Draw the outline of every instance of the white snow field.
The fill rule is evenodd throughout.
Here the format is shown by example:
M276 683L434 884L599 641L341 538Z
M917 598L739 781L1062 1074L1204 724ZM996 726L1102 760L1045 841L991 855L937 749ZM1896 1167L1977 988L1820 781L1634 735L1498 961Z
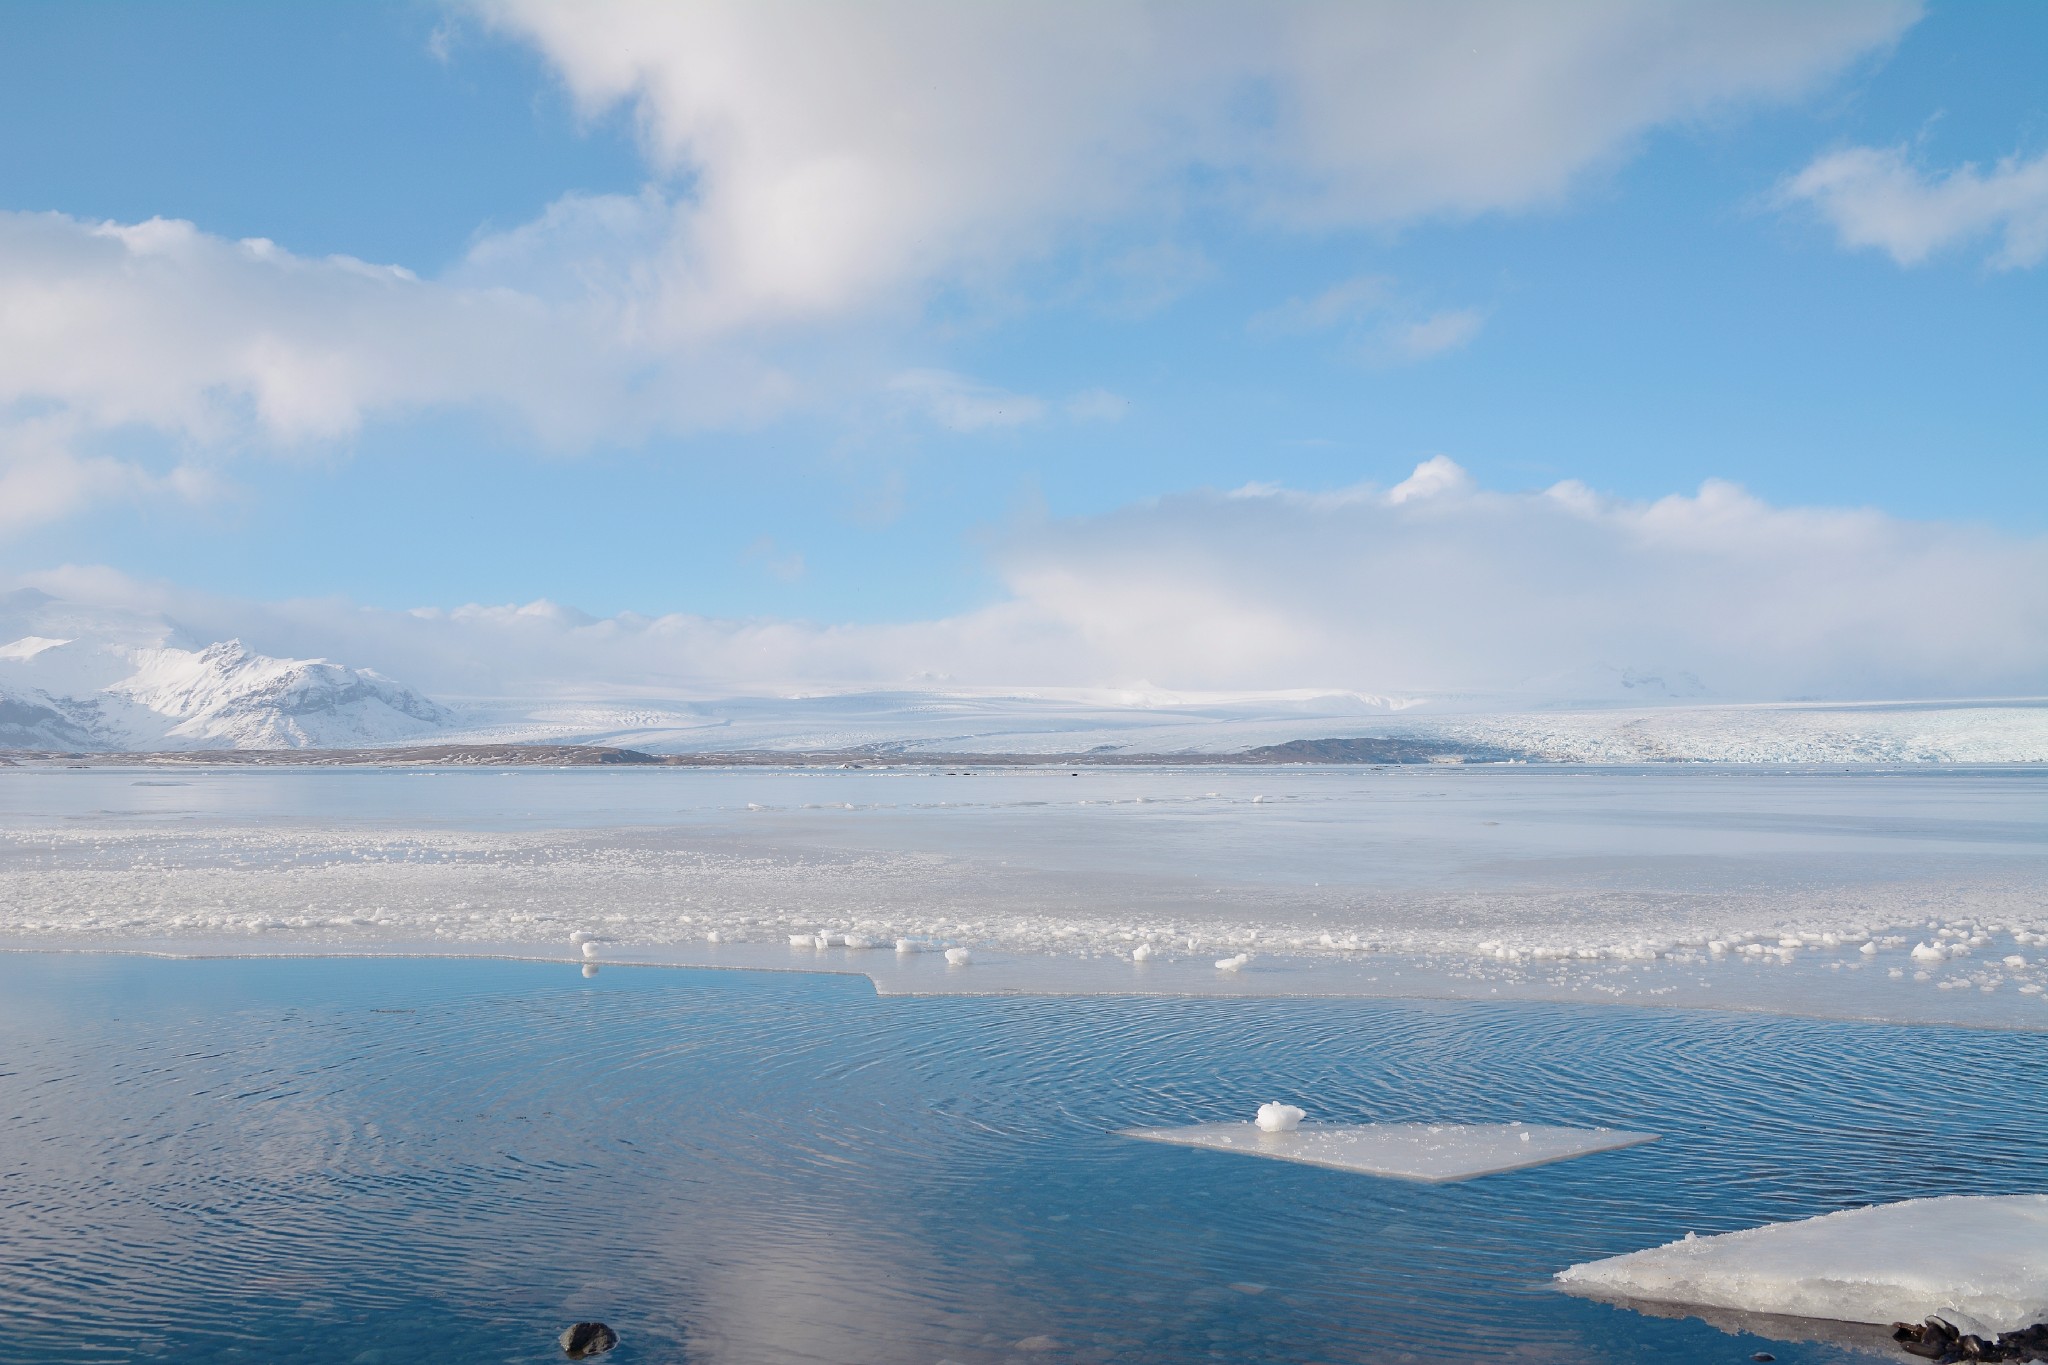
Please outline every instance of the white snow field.
M2048 1194L1916 1199L1674 1243L1568 1268L1555 1277L1566 1290L1594 1296L1858 1323L1920 1322L1932 1315L1958 1312L1998 1333L2048 1321Z
M714 962L864 973L888 991L1456 996L1625 1001L2048 1029L2048 772L1815 774L1676 768L1565 770L1525 767L994 770L384 769L182 768L0 768L0 946L235 952L579 953L573 931L602 939L604 962ZM969 949L972 969L944 971L946 948Z
M1367 1174L1430 1183L1447 1183L1526 1168L1655 1141L1655 1135L1606 1129L1578 1129L1519 1124L1456 1124L1382 1123L1351 1125L1307 1123L1287 1130L1266 1130L1255 1122L1223 1122L1178 1127L1122 1129L1123 1137L1282 1160Z

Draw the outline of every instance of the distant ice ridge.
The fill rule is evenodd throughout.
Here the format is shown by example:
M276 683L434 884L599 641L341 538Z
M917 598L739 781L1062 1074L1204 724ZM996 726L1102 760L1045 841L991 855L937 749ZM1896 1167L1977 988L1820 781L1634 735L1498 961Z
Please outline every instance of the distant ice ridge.
M1958 1311L2000 1333L2048 1320L2048 1194L1917 1199L1703 1238L1692 1236L1663 1246L1571 1267L1556 1278L1574 1292L1680 1305L1865 1323L1918 1322L1934 1315Z
M481 742L602 742L656 753L874 750L883 758L941 754L1072 754L1086 751L1215 756L1315 739L1404 740L1530 761L1602 764L1723 763L1786 765L1961 763L2048 763L2048 702L1716 705L1518 711L1498 702L1483 712L1472 702L1373 699L1350 693L1244 696L1046 692L1026 694L966 689L686 701L479 702L451 738Z

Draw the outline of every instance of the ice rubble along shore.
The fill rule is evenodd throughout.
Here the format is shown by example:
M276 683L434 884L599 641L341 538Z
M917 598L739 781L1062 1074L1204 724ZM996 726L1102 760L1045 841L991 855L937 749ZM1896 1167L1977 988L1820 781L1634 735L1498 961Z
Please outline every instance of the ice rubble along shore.
M1655 1248L1570 1267L1555 1277L1567 1291L1594 1296L1860 1323L1914 1322L1955 1310L2001 1333L2048 1320L2048 1194L1998 1196L1956 1196L1909 1200L1703 1238L1693 1236Z

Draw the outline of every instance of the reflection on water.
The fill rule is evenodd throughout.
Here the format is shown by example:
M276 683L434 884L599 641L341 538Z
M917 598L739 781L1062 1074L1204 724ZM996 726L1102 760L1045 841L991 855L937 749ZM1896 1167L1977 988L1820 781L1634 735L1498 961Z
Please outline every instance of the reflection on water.
M1848 1359L1841 1345L1769 1342L1569 1298L1546 1287L1557 1267L1677 1237L1918 1195L2048 1189L2048 1149L2037 1124L2048 1059L2034 1036L1610 1008L1354 1001L876 999L865 982L806 976L445 961L185 962L15 954L0 961L0 1360L549 1361L568 1322L601 1317L623 1334L613 1361L1386 1361L1436 1359L1740 1361L1767 1345L1784 1362ZM1664 1135L1655 1145L1433 1188L1122 1140L1117 1128L1241 1116L1269 1098L1296 1100L1320 1119L1512 1120L1631 1127Z

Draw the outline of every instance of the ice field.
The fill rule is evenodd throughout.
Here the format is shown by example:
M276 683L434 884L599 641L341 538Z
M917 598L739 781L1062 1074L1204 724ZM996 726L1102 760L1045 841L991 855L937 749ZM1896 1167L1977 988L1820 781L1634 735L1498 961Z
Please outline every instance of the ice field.
M2032 769L1840 771L1415 766L1373 768L789 771L0 769L0 944L12 947L134 947L186 953L403 952L584 956L601 959L861 972L885 991L1240 994L1401 994L1612 999L2048 1028L2048 774Z

